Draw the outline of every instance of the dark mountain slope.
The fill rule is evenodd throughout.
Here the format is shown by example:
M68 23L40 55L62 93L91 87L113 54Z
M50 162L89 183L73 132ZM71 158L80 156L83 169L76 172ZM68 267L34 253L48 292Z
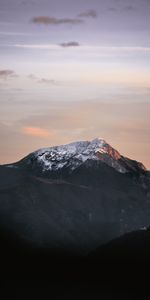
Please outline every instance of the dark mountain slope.
M138 228L149 225L150 215L150 199L147 195L147 190L142 187L140 183L135 182L128 174L120 174L112 168L100 162L83 166L81 166L68 177L68 175L62 179L53 179L35 176L29 172L26 172L21 169L4 167L0 167L0 227L6 229L10 229L23 240L39 247L47 247L54 250L65 251L72 253L86 254L93 249L115 237L120 235L127 231L131 231Z
M124 263L135 263L139 264L141 263L145 264L150 265L150 228L143 227L141 230L139 230L127 233L124 235L118 238L114 239L108 243L104 245L103 245L96 250L90 253L89 256L92 260L100 261L103 258L107 261L115 263L121 262Z

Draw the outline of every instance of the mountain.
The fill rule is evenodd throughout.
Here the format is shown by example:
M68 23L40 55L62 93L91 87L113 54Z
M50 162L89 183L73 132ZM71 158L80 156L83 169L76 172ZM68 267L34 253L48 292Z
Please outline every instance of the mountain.
M85 255L93 251L103 244L125 233L150 225L150 178L149 173L141 163L123 156L102 139L97 138L92 141L83 141L39 150L32 153L16 163L0 166L0 222L1 234L4 238L4 243L13 244L12 237L20 245L27 246L39 249L50 249L51 253L73 255Z
M112 167L116 170L121 173L131 172L146 171L146 169L143 164L129 159L121 156L119 152L110 146L105 140L100 138L97 138L91 141L83 141L71 143L66 145L62 145L48 148L39 150L34 152L30 154L24 159L20 161L20 165L25 165L28 169L33 170L38 169L42 173L46 173L47 176L56 173L56 174L65 172L70 174L84 164L84 165L90 161L97 162L101 161L108 165Z

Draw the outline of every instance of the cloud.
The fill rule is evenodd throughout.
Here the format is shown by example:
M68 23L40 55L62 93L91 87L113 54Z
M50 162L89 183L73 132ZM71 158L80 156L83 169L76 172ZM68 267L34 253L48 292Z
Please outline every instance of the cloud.
M108 9L107 10L111 12L126 12L135 11L136 9L136 7L132 5L127 5L125 6L124 6L120 7L122 6L118 7L108 7Z
M21 31L19 32L13 31L14 32L10 31L0 31L0 35L5 36L5 35L8 36L33 36L34 34L30 32L31 33L27 32L21 32Z
M65 24L76 25L84 23L84 18L93 18L93 19L97 18L97 12L93 9L89 9L89 10L79 13L76 17L72 18L64 17L66 18L59 18L51 16L39 16L33 17L31 21L36 24L51 25L58 25Z
M59 45L53 44L14 44L14 47L19 48L33 49L37 50L35 49L48 50L58 50L60 49Z
M49 131L38 127L24 127L23 126L22 131L24 134L36 137L44 138L48 138L50 135Z
M33 74L29 74L28 77L29 79L34 80L38 80L39 78L35 75Z
M44 84L57 85L57 83L54 79L40 78L42 79L38 80L38 83Z
M18 75L12 70L7 69L5 70L0 70L0 79L5 80L12 78L18 77Z
M23 92L25 90L22 88L12 88L9 90L16 92Z
M143 52L149 53L150 51L150 47L140 46L110 46L86 45L78 45L78 43L76 42L70 42L70 43L77 43L77 44L76 45L74 44L74 46L81 46L78 48L85 53L84 54L85 56L86 52L88 52L100 54L113 53L124 53L128 52L130 53L134 52L145 53ZM23 48L39 50L52 50L56 51L56 50L60 51L60 46L69 46L66 44L70 44L68 43L63 43L58 45L56 44L16 44L12 47Z
M91 9L80 13L78 16L80 18L97 18L97 12L95 10Z
M81 45L77 42L73 41L69 42L66 42L58 44L60 45L60 46L65 48L72 47L77 47Z
M28 78L38 83L42 84L57 85L58 85L58 82L54 79L45 78L41 78L33 74L29 74L31 75L28 75Z
M32 20L32 22L36 24L51 25L59 25L64 24L77 25L83 23L84 21L78 18L60 18L44 16L37 16L39 17L34 17Z
M108 7L108 11L112 11L113 12L117 10L115 7Z
M128 6L123 7L123 10L128 11L133 11L137 8L136 7L132 5L128 5Z

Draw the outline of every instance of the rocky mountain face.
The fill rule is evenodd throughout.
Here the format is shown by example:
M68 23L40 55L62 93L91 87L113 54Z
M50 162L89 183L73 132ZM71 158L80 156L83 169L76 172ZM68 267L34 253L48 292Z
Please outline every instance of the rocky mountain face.
M85 255L89 253L103 244L125 233L145 227L150 226L150 178L149 173L141 163L124 157L120 154L102 139L96 139L92 141L75 142L70 144L42 149L34 152L15 164L0 166L0 229L9 234L14 235L24 243L43 249L50 249L55 252L62 253Z

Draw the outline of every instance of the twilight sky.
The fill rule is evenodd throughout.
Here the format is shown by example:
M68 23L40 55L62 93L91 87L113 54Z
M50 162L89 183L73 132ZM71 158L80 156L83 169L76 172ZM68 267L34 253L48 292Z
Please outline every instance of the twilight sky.
M1 143L0 152L0 163L12 162L18 160L29 153L40 148L80 140L94 139L96 137L102 137L124 155L143 162L147 168L150 168L150 39L150 0L61 0L0 0L0 139Z

